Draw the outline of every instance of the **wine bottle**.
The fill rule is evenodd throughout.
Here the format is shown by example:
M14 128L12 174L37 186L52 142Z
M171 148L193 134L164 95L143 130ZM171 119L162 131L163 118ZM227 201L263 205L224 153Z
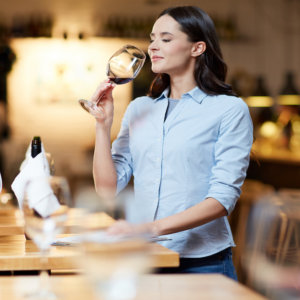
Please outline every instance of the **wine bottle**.
M41 140L40 136L34 136L31 143L31 154L32 158L36 157L40 152L41 154L42 149L41 144ZM39 213L35 210L34 209L34 214L39 217L41 217Z
M32 158L36 157L40 152L41 154L42 149L41 144L41 138L38 136L34 136L31 142L31 156ZM37 217L42 218L42 216L34 209L33 208L34 215ZM24 232L26 240L31 240L31 238ZM28 200L23 200L26 201Z

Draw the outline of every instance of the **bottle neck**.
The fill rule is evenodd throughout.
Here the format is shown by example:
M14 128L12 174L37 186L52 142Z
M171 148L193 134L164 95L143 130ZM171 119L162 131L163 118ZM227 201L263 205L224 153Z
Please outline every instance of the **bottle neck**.
M34 137L31 144L31 155L33 158L37 156L40 152L41 154L41 141L40 137Z

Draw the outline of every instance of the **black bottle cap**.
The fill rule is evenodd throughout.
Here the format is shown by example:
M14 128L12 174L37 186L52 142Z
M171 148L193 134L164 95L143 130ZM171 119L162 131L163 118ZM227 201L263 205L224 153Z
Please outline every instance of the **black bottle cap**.
M41 138L39 136L35 136L32 140L31 147L31 155L33 158L39 154L40 152L41 154Z

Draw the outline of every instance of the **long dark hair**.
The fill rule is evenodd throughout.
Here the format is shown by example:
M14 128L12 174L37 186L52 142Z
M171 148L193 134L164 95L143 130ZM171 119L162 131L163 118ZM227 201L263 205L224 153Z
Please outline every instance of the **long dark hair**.
M204 11L197 7L193 6L179 6L166 9L160 14L158 18L164 15L169 15L179 23L182 31L188 35L189 41L194 42L202 41L206 43L206 51L197 57L194 72L194 76L198 86L201 90L210 95L216 95L223 94L236 96L230 85L225 83L227 71L227 66L224 61L222 55L214 24L212 20ZM151 97L158 97L170 84L170 80L169 75L162 73L156 75L150 87L148 94Z

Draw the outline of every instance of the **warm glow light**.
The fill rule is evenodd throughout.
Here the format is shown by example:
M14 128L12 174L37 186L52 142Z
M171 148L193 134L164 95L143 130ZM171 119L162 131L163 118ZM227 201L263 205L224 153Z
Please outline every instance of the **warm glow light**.
M278 98L278 104L281 105L300 105L300 95L280 95Z
M249 107L271 107L273 105L273 101L272 97L266 96L250 96L245 99L246 102Z
M49 39L19 39L13 41L12 45L17 55L17 62L9 79L10 101L11 110L14 114L12 122L16 127L21 129L24 136L24 124L20 120L26 117L33 121L25 127L33 134L37 126L40 130L45 126L50 131L56 132L50 128L44 118L54 119L61 115L61 121L56 120L58 128L66 128L69 118L76 119L77 126L81 128L82 135L80 143L91 138L86 132L93 132L94 120L84 112L76 100L82 98L90 98L98 84L106 78L106 64L111 54L124 45L124 41L113 39L90 39L85 41L77 40ZM126 84L115 89L115 109L116 113L113 134L114 138L119 128L121 118L127 105L131 99L131 84ZM64 136L72 133L60 130L54 134L57 140L60 131ZM22 97L19 96L22 90Z
M259 132L262 137L269 138L273 138L278 135L279 131L278 127L277 127L276 123L270 121L266 121L268 122L263 123L260 129L259 128Z
M95 122L93 117L82 109L77 100L81 98L89 99L100 82L106 78L106 67L109 57L117 50L128 43L128 39L94 38L84 40L72 39L68 40L40 38L36 39L27 38L12 40L11 46L18 57L8 78L8 98L10 126L13 134L12 140L23 147L28 145L33 136L40 135L46 146L46 150L52 153L56 160L57 165L64 165L64 169L70 167L79 169L85 167L91 172L91 166L86 164L86 149L94 146ZM124 112L132 97L132 83L116 86L113 92L115 101L114 120L112 131L112 140L117 135ZM61 164L58 160L62 160Z

